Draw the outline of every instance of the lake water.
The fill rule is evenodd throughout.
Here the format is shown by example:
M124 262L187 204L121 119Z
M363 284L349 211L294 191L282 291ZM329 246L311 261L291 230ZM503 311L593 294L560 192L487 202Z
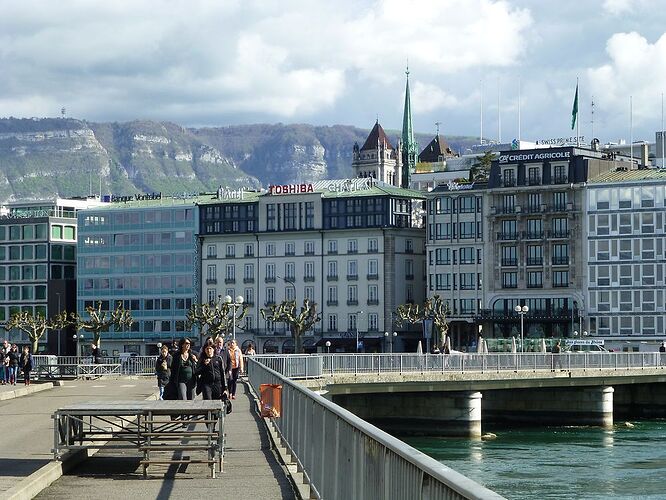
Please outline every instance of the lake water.
M612 430L587 427L522 428L512 429L484 427L484 431L497 434L497 439L490 441L424 437L403 438L404 441L453 469L510 499L666 499L666 420L653 421L634 421L635 428L618 425Z

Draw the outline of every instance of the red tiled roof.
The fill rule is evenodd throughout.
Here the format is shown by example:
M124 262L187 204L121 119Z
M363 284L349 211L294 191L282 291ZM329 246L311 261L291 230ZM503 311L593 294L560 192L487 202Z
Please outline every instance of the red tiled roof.
M394 149L391 143L383 129L377 121L362 147L360 151L367 150L373 150L377 149L378 145L384 144L386 148L392 150Z

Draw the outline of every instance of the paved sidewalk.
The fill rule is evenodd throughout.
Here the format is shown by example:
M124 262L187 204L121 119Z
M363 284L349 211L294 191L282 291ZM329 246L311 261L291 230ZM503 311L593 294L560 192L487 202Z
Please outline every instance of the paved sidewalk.
M292 499L296 498L284 467L278 461L272 450L267 431L263 423L252 409L250 395L245 384L239 384L237 399L233 401L233 411L225 420L225 432L227 436L227 445L224 463L224 472L216 479L210 479L207 465L187 464L179 466L150 466L148 478L144 479L139 465L140 455L130 452L118 458L118 450L101 451L43 490L37 499L121 499L136 498L179 499L192 500L197 498L278 499Z
M0 401L0 424L1 428L0 451L0 473L2 477L0 484L0 494L12 487L19 481L53 460L51 449L53 445L53 422L50 415L59 407L76 402L94 399L117 399L121 397L128 399L144 399L156 391L155 383L152 377L149 379L118 379L66 382L66 385L10 400ZM0 386L1 391L14 389L18 386Z

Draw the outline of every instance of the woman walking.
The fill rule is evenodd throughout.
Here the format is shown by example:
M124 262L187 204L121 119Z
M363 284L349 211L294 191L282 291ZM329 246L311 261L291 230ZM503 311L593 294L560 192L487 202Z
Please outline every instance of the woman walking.
M21 353L19 364L24 376L24 385L30 385L30 374L32 370L33 366L33 360L28 346L24 346L22 354Z
M159 392L159 399L164 400L164 388L168 383L170 378L171 372L170 368L172 364L172 357L169 352L169 348L167 344L163 344L160 349L160 353L157 358L155 369Z
M236 340L231 340L229 343L229 353L231 361L231 374L229 380L229 387L230 399L236 399L237 379L238 381L239 374L243 369L243 356L241 351L237 344Z
M198 381L198 388L201 392L204 400L218 400L222 399L227 390L225 370L221 358L215 354L215 348L211 341L205 348L197 367Z
M191 342L189 338L182 338L179 343L179 352L173 359L171 366L171 373L169 383L174 385L176 391L177 399L182 400L193 400L196 377L197 357L191 353Z

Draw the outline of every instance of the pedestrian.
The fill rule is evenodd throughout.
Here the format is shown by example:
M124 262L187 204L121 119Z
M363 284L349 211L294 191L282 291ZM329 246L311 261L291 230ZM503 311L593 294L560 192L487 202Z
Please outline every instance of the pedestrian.
M218 400L225 399L227 388L225 371L221 357L215 354L215 348L212 342L207 344L197 366L197 392L202 394L204 400Z
M222 358L224 369L225 375L228 381L231 376L231 357L228 349L224 348L224 339L222 336L218 336L214 341L215 345L215 353Z
M199 358L201 359L207 346L210 345L214 346L214 342L211 336L208 336L204 341L200 350L199 354Z
M30 348L28 346L24 346L23 351L20 357L19 364L24 376L24 385L29 386L30 384L30 374L32 370L33 366L33 361L32 356L30 352Z
M8 361L7 356L11 348L7 340L3 340L2 346L0 348L0 384L4 385L8 382L9 378Z
M95 364L101 364L102 360L101 351L98 345L92 342L91 347L91 353L94 365Z
M666 342L663 341L660 346L659 348L659 352L662 353L666 353Z
M249 343L245 353L246 356L251 356L256 354L255 348L254 347L252 343Z
M189 338L185 337L179 341L179 351L177 355L173 357L169 384L173 384L176 391L176 399L183 400L193 400L196 380L196 375L197 358L191 351L191 342Z
M160 353L157 358L155 368L159 392L159 399L164 400L164 388L168 383L170 378L171 372L170 368L173 360L171 355L169 352L169 347L167 344L163 344L160 349Z
M230 399L236 399L237 381L240 373L243 369L243 356L241 351L237 344L236 340L231 340L229 343L229 354L231 361L230 365L231 367L231 374L229 378L229 389Z
M561 356L560 358L561 348L561 344L559 340L558 340L551 350L552 354L552 358L551 371L555 371L556 367L556 365L559 365L559 368L562 369Z
M16 381L18 370L19 365L20 357L18 350L18 346L16 344L12 344L11 350L7 356L9 369L9 383L12 385L16 385Z

